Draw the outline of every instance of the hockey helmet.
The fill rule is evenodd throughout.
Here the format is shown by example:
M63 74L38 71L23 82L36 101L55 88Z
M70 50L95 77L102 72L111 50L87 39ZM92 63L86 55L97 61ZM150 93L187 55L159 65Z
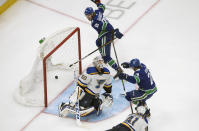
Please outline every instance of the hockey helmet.
M94 11L92 7L87 7L85 10L84 14L87 15L92 14Z
M102 68L104 67L103 62L104 64L104 61L101 56L98 56L93 59L93 64L95 67Z
M129 65L131 66L129 67L137 67L141 66L140 60L136 58L131 60Z

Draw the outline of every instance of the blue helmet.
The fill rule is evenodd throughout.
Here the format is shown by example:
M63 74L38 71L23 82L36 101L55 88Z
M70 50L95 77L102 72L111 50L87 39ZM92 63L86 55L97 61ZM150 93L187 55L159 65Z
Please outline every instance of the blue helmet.
M94 11L92 7L87 7L85 10L84 14L87 15L92 14Z
M140 60L136 58L131 60L129 65L131 66L129 67L137 67L141 66Z

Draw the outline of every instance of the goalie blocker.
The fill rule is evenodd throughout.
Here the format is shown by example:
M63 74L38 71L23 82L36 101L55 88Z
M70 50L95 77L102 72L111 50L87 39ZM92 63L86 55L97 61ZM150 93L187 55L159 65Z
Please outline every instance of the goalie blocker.
M80 116L85 116L92 113L96 111L97 115L101 115L102 107L105 106L111 106L112 104L113 98L111 94L112 88L112 81L110 73L108 69L104 67L104 63L102 58L100 57L102 56L97 56L99 57L94 58L92 67L87 68L87 71L78 78L77 82L77 86L74 92L69 98L69 102L67 103L61 103L59 106L59 112L61 117L67 116L68 113L75 114L76 114L75 108L75 104L77 101L77 96L79 100L79 112ZM100 94L102 87L105 91L105 93L103 93L100 97Z

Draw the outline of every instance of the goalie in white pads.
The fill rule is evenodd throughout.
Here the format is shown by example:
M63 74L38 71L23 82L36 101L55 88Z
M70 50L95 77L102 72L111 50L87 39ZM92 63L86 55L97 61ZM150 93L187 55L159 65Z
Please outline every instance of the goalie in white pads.
M119 124L115 126L111 129L107 130L108 131L148 131L148 122L150 118L150 109L149 111L145 103L141 103L134 109L136 109L136 113L133 113L127 116L126 120Z
M77 81L77 86L74 92L69 98L69 103L61 103L59 106L59 112L61 117L65 116L69 113L75 114L76 113L75 108L75 104L77 101L77 95L78 93L79 105L79 112L80 116L86 116L91 113L95 111L96 111L98 116L101 113L102 109L102 105L109 106L112 104L113 98L111 94L112 88L112 79L110 73L110 71L105 67L104 66L104 62L101 56L99 56L93 59L93 67L88 67L85 73L80 76ZM103 88L106 92L101 95L102 99L102 101L100 97L101 89Z

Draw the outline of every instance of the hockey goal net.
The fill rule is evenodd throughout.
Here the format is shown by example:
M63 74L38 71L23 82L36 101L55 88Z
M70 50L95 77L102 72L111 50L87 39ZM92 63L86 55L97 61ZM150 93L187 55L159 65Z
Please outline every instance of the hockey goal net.
M37 55L31 70L29 74L20 81L19 88L17 88L14 94L14 98L18 103L29 106L43 106L48 107L48 101L51 101L65 89L68 83L71 83L74 79L74 73L81 74L82 68L81 61L74 66L70 67L69 65L81 59L81 54L80 31L79 27L75 28L71 27L72 28L66 28L62 30L58 31L46 38L41 40Z

